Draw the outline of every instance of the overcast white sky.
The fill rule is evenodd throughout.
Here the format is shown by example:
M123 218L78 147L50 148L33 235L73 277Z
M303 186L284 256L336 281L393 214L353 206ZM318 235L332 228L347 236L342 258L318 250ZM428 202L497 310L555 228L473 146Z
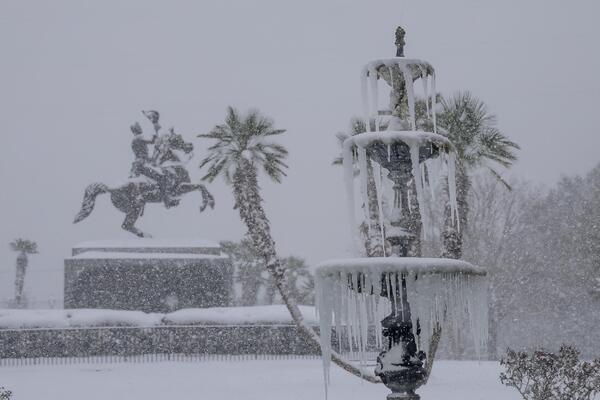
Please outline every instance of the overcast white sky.
M446 1L336 1L330 0L274 1L35 1L0 1L0 130L0 299L12 296L14 254L8 250L8 241L21 235L38 241L41 255L32 257L27 286L30 297L62 296L62 261L73 245L84 240L128 238L120 228L123 215L111 207L108 197L99 197L94 214L78 225L71 224L89 182L115 182L127 177L131 161L129 124L142 119L140 109L159 109L165 127L172 125L196 146L196 158L191 165L195 180L200 176L195 167L207 144L194 137L223 121L226 106L257 107L288 132L281 140L290 150L289 177L280 186L262 181L266 205L280 253L302 256L312 262L349 255L349 245L341 170L330 165L338 150L334 133L346 128L349 117L360 113L359 70L371 59L395 55L393 32L399 23L407 30L406 55L426 59L436 67L439 91L445 94L467 89L483 99L498 116L501 130L522 146L521 159L511 174L552 185L562 174L583 174L599 162L598 97L600 93L599 1L486 1L476 0ZM196 208L200 201L198 193L186 196L181 207L167 211L156 205L149 206L138 225L158 237L197 236L217 240L240 238L245 231L232 207L231 191L220 182L209 186L217 201L216 209L199 215Z

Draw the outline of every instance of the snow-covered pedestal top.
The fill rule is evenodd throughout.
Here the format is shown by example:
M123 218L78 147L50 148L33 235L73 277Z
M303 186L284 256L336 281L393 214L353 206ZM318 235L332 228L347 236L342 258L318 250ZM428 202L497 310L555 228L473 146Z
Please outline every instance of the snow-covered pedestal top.
M227 259L229 256L222 254L206 254L184 253L159 253L141 252L93 251L85 251L70 258L70 259L85 260L112 259L125 260L161 260L165 259L174 260L189 260L212 259Z
M81 243L73 247L72 253L73 257L85 252L100 252L123 253L175 253L220 255L220 245L216 242L198 238L171 238L167 239L149 238L139 238L137 239L115 240L107 240L89 241Z

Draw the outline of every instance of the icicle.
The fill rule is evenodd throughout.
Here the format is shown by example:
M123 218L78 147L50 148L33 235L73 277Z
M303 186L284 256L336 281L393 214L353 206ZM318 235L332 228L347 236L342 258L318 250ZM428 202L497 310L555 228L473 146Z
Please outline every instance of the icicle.
M399 306L399 300L396 295L397 291L395 273L389 273L388 275L388 279L390 284L390 288L391 290L388 294L394 311L394 315L397 315L397 312L400 307Z
M437 123L436 119L437 105L436 83L436 80L435 71L433 71L431 75L431 105L432 115L433 129L434 133L437 133Z
M423 227L423 233L427 232L428 224L428 220L427 216L425 212L424 199L424 195L423 182L421 178L421 171L419 163L419 143L411 143L409 147L410 148L410 152L412 164L412 171L415 184L418 204L419 211L421 215L421 220Z
M369 205L368 186L368 182L367 159L366 150L364 147L358 146L357 153L358 151L358 159L360 171L359 177L361 186L362 198L365 216L367 224L367 235L370 231L370 224L371 218Z
M409 112L409 120L412 130L416 130L415 111L414 96L414 92L412 74L409 68L403 65L401 67L405 83L405 87L407 95L407 99Z
M426 69L423 67L421 67L421 79L423 87L424 98L426 107L426 114L429 118L430 116L429 96L428 85L428 77Z
M427 216L428 226L423 227L429 229L429 233L430 237L434 237L434 223L433 198L434 195L432 186L431 177L430 164L427 160L421 163L421 173L423 184L424 191L424 195L428 194L429 198L425 202L425 208L428 214Z
M375 122L375 131L379 131L379 127L377 122L378 116L378 88L377 83L378 77L378 73L376 69L372 68L369 72L370 83L371 89L370 87L371 92L373 109L372 116ZM371 131L370 126L370 120L369 123L367 131Z
M341 318L342 322L345 326L346 341L349 347L349 351L352 351L351 343L350 328L348 314L349 293L348 286L348 274L344 272L340 272L340 281L339 283L341 291ZM344 346L340 341L340 347Z
M385 249L385 232L383 210L383 193L382 174L381 167L379 163L374 163L373 171L375 179L376 192L377 196L378 216L378 220L380 228L381 240L382 249L384 258L386 256Z
M366 132L370 132L370 113L368 97L367 79L369 72L369 70L365 68L361 74L361 93L363 109L363 113L365 122L365 126Z
M435 171L436 165L436 161L431 159L426 161L427 169L427 180L429 191L431 198L431 204L434 204L435 200L435 189L437 182L437 171Z
M336 333L338 348L338 350L341 354L341 348L342 342L341 338L342 322L342 292L340 273L336 274L334 279L337 278L337 280L333 282L332 289L333 304L334 321Z
M417 298L418 296L418 281L415 273L409 273L406 277L407 296L407 300L410 306L411 310L411 320L413 327L415 335L416 333L417 322L419 315L420 317L421 312Z
M455 168L456 160L456 153L452 150L448 155L447 165L448 175L448 179L449 197L451 212L451 217L452 221L458 228L460 231L460 222L457 213L456 181L456 177L455 173L456 167Z
M362 289L361 293L356 296L359 300L359 312L360 318L359 322L360 326L360 348L361 356L360 358L362 365L366 365L366 356L368 337L368 327L367 300L366 277L367 275L363 272L361 275Z
M361 246L361 242L356 233L357 228L355 214L354 183L354 168L353 149L354 143L351 137L343 142L343 158L344 178L346 190L346 193L348 217L350 225L350 232L352 240L355 246L355 251L360 252Z
M389 72L390 76L390 83L392 95L395 91L394 73L393 66L396 64L392 64L388 65L388 67ZM394 130L393 122L395 109L394 111L392 108L391 112L392 116L392 119L390 119L390 122L387 128L389 130ZM389 154L389 143L388 145L388 162L390 157ZM390 102L390 109L392 105Z
M365 363L372 344L369 334L369 325L376 329L374 344L380 348L385 344L381 332L381 320L389 315L392 308L400 312L402 299L395 296L402 274L406 279L407 299L411 308L411 321L416 332L418 322L422 332L417 338L419 349L426 350L435 327L439 323L445 332L463 345L468 345L466 340L472 340L472 345L477 355L486 349L487 341L487 286L484 276L469 274L469 263L455 260L429 259L387 258L381 263L382 259L351 259L324 275L319 266L316 276L316 302L320 324L323 355L324 377L329 383L332 323L334 322L340 344L342 325L346 325L347 344L350 355L354 360L356 354L361 364ZM382 280L388 293L387 299L380 297ZM352 264L366 260L364 265L358 264L346 269L346 263Z

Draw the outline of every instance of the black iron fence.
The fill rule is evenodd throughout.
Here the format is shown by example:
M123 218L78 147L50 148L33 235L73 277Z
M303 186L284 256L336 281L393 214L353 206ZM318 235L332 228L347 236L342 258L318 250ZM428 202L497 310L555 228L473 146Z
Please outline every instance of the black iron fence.
M206 325L135 327L118 326L110 327L0 329L0 366L43 365L60 365L78 363L103 363L126 362L142 363L162 361L237 361L261 359L309 358L320 357L320 349L314 342L305 340L296 325ZM346 334L342 332L341 351L348 358L356 358L357 354L350 352ZM378 352L374 347L368 357L374 360ZM340 350L333 333L334 349Z
M39 329L0 330L0 359L109 356L126 357L155 354L217 355L221 354L236 355L319 355L321 350L313 343L303 339L295 325L245 325L198 326L118 327Z

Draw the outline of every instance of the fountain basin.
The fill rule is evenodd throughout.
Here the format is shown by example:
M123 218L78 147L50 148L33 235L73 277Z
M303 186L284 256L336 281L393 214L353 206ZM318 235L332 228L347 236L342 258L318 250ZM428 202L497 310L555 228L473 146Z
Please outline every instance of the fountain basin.
M367 270L369 274L383 274L396 273L408 275L413 273L416 277L421 274L461 274L477 276L485 276L487 273L486 269L475 266L465 261L461 260L442 258L400 257L371 257L369 258L335 259L319 263L316 269L316 275L318 279L325 279L341 273L363 273Z
M401 331L404 323L409 331L415 330L413 355L423 351L429 351L428 346L435 329L439 327L454 337L466 339L466 345L474 348L476 354L480 354L486 348L488 319L486 270L461 260L436 258L392 257L372 257L330 260L320 263L316 270L316 302L320 325L322 353L326 370L329 365L332 329L340 338L340 332L345 329L347 333L349 344L357 350L360 359L366 361L366 349L374 343L368 343L370 331L375 331L375 346L383 348L390 338L389 333L395 329ZM387 321L391 321L399 326L389 326ZM411 364L419 365L417 360ZM463 334L470 331L470 335Z
M363 70L363 74L367 75L371 71L377 71L381 74L383 68L388 68L397 67L402 69L407 68L413 73L413 80L428 75L432 75L435 73L432 65L428 62L423 60L401 57L393 57L391 58L386 58L373 60L366 65Z

